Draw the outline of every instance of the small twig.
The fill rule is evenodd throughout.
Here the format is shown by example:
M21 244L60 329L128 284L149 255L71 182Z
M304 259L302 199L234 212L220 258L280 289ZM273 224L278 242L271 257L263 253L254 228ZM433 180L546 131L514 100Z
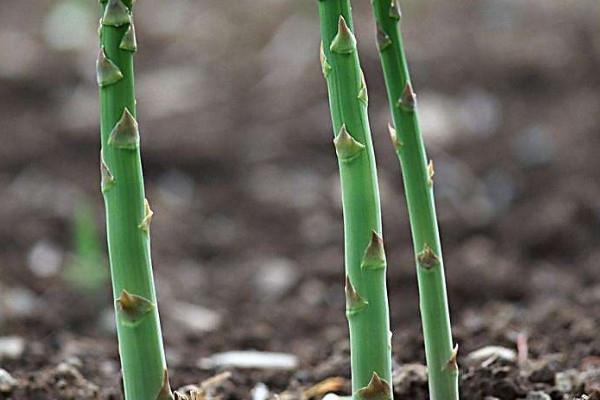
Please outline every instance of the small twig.
M516 340L518 356L518 361L520 365L524 365L528 359L528 336L526 331L521 331L517 336Z

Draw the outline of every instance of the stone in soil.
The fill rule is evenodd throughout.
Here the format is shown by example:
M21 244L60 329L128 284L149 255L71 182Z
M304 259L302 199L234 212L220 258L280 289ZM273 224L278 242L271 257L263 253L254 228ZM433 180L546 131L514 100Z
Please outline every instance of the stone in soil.
M0 393L9 393L13 391L18 385L18 381L4 369L0 369Z

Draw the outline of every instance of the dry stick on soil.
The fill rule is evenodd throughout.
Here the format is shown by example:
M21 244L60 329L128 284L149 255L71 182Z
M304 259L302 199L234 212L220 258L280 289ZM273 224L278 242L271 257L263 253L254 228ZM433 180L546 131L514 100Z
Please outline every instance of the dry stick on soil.
M440 240L433 195L433 163L427 161L423 139L420 130L416 106L416 98L412 88L400 30L401 13L396 0L371 0L377 25L377 41L395 128L390 125L390 134L401 164L417 263L417 270L426 355L429 377L430 396L432 400L458 400L458 368L456 362L456 353L457 349L453 347Z
M345 240L346 300L351 343L352 388L355 395L359 399L386 400L391 398L391 354L388 305L385 275L386 263L381 232L380 204L375 161L367 113L367 92L357 53L356 40L352 30L352 20L349 0L319 0L319 14L322 40L321 53L322 70L327 82L331 113L335 137L334 142L338 159L342 188Z
M127 400L173 399L168 381L151 264L149 229L152 213L145 198L141 161L134 89L133 54L137 50L131 12L133 0L109 0L100 2L103 8L100 30L100 50L97 65L97 79L99 87L101 110L101 158L102 192L105 200L109 254L116 310L117 328L122 366L125 396Z

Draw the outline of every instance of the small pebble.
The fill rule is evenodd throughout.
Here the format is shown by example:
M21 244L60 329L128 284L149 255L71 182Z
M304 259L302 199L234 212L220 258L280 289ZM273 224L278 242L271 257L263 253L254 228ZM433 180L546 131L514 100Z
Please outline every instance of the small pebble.
M168 316L175 321L182 327L191 333L215 331L220 326L222 319L221 315L217 312L209 309L205 307L188 303L178 302L170 305Z
M393 370L392 377L392 383L395 393L402 395L408 396L412 393L411 388L416 385L421 386L426 386L428 380L427 375L427 367L424 365L416 363L409 364L404 364Z
M25 348L25 342L23 338L15 336L9 336L5 337L0 337L0 360L5 359L18 359L22 354Z
M233 351L229 352L215 354L208 358L204 358L199 360L198 364L200 368L209 369L224 367L259 369L274 369L291 370L297 368L298 364L298 359L294 354L253 351Z
M497 381L493 381L491 385L492 394L502 400L509 400L518 398L526 394L516 383L508 379L504 379Z
M298 270L291 260L279 258L275 258L260 263L255 275L255 286L262 296L268 298L277 298L284 294L295 285L299 278Z
M18 381L13 377L5 370L4 369L0 369L0 393L9 393L13 391L18 385Z
M344 398L344 397L338 395L333 393L329 393L325 395L322 400L340 400Z
M552 135L546 127L539 125L530 126L518 134L513 144L514 151L525 166L535 166L547 164L555 158L556 148Z
M42 305L34 293L29 289L17 286L17 287L10 288L0 287L0 291L3 295L0 301L0 312L6 317L21 318L31 316L39 312Z
M510 362L515 362L517 358L517 352L511 349L499 346L487 346L472 352L468 354L467 359L467 363L474 364L481 363L491 358L496 358L499 360Z
M83 363L80 358L79 358L75 356L70 356L72 357L68 357L64 362L69 365L76 369L82 369L83 367Z
M526 399L527 400L551 400L551 397L547 394L541 391L532 391L527 394Z
M50 278L58 273L62 263L62 253L57 247L45 241L40 241L33 246L33 247L30 251L28 257L28 267L38 278Z
M536 383L541 383L554 384L554 374L552 370L546 365L545 365L531 372L529 376L529 381Z
M269 397L270 392L268 388L264 383L260 382L256 384L252 390L252 400L267 400Z
M561 392L567 393L571 392L578 384L578 371L574 369L568 370L556 373L555 378L555 384L558 390L563 391Z
M193 204L196 196L196 187L194 179L185 173L177 170L169 170L159 177L158 182L160 190L161 200L170 205L172 209L180 209L188 207Z
M579 376L579 380L585 384L586 392L600 391L600 368L590 368L582 372Z

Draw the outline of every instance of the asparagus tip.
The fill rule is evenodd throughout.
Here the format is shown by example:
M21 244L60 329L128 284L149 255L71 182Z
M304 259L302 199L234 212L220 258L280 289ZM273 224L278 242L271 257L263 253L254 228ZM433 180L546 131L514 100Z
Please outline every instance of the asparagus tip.
M360 400L387 400L391 399L391 391L390 386L388 382L380 378L376 372L373 372L372 378L367 386L358 390L355 396Z
M387 49L392 43L392 42L389 36L384 30L379 23L378 25L377 23L377 36L376 34L377 41L377 45L380 52L381 52Z
M398 106L408 112L414 112L416 105L416 95L413 90L412 85L408 82L407 82L399 100L397 104Z
M330 50L335 53L342 54L349 54L353 53L356 49L357 42L355 37L353 33L346 23L346 21L342 15L340 15L338 27L338 33L334 38L330 46Z
M418 261L420 265L424 268L428 270L435 266L438 263L439 259L430 247L426 244L424 244L423 249L417 256Z
M100 153L101 176L101 190L103 193L107 191L114 186L115 182L116 182L114 176L111 172L104 159L103 152L102 149Z
M125 107L121 118L114 127L109 136L108 144L113 145L118 148L134 150L139 146L139 132L138 123L128 109Z
M334 144L336 151L338 157L341 162L348 162L354 159L361 154L361 153L365 148L365 146L352 137L348 132L345 124L343 124L338 134L334 139Z
M174 400L174 396L169 383L169 377L168 372L165 368L163 376L163 384L158 393L155 399L156 400Z
M123 289L120 297L116 301L117 309L126 321L133 322L137 321L154 309L154 304L143 297L129 293L127 290Z
M129 11L124 3L120 0L109 0L108 4L105 8L104 14L102 18L102 24L110 26L118 27L122 26L131 22Z
M371 233L371 239L369 244L365 251L364 257L360 267L367 269L381 269L385 268L386 264L386 258L384 248L383 239L377 232L373 231Z
M98 86L102 87L110 85L115 83L122 79L123 75L121 71L117 65L107 58L104 47L101 47L98 56L96 63L96 72L97 82Z
M346 276L345 281L346 312L348 318L354 315L368 306L368 301L363 298L360 294L354 287L351 282L349 276Z

